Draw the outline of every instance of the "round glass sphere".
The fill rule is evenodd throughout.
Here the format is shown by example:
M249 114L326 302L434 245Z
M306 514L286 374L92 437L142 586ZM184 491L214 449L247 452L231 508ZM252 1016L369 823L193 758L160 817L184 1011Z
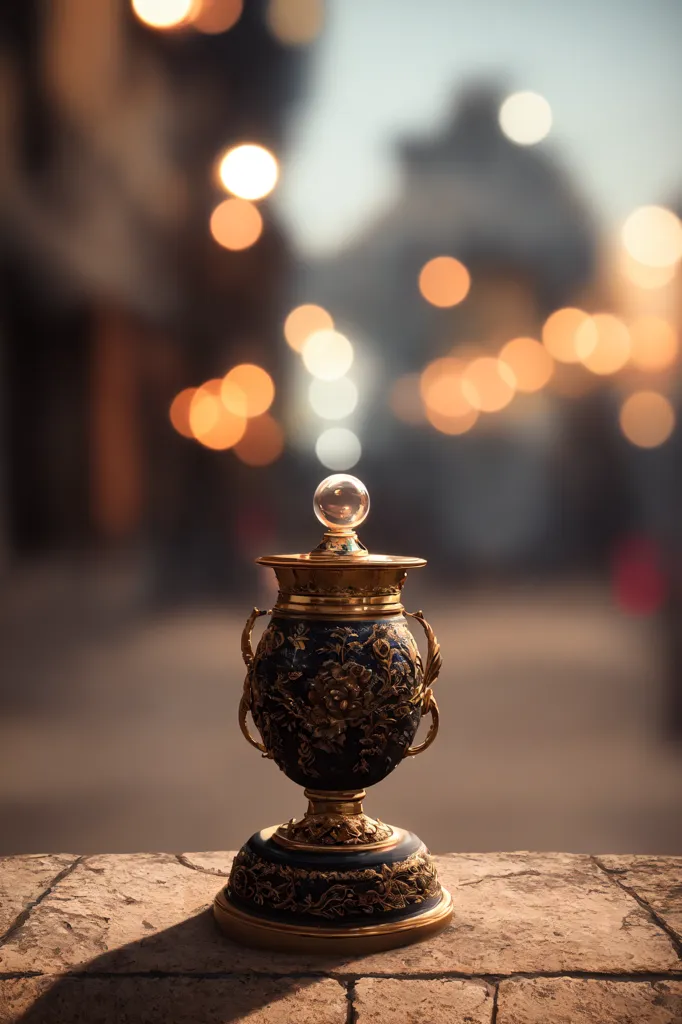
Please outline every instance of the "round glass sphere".
M366 519L370 506L369 494L364 484L356 477L342 473L329 475L320 483L315 492L313 502L315 514L319 521L329 529L356 528Z

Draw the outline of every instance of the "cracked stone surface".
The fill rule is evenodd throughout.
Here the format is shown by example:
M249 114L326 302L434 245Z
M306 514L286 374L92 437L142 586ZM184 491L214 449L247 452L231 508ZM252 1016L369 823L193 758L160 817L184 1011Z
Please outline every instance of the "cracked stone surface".
M519 979L500 982L496 1024L614 1024L678 1024L682 1019L682 983L665 981L651 982L620 982L561 978L557 979Z
M296 963L298 969L322 973L431 974L436 971L476 974L577 971L600 972L682 972L682 963L670 939L643 908L585 855L523 854L453 855L437 858L442 880L452 893L455 907L454 924L443 934L427 942L368 957L324 961L319 958L276 955L241 948L218 936L209 908L223 878L212 872L228 868L230 854L184 854L185 862L170 854L107 855L87 857L40 902L21 929L0 948L0 971L36 971L53 974L78 967L87 970L123 972L133 970L204 972L248 970L287 975Z
M680 971L682 964L670 940L636 901L619 887L585 855L513 853L509 854L457 854L436 858L441 880L452 894L455 913L452 925L443 935L424 943L352 962L355 969L379 973L453 971L470 974L579 971L612 973Z
M641 898L645 900L676 934L682 943L682 863L679 858L648 856L639 856L611 855L596 858L617 880L631 889Z
M238 978L222 979L152 978L126 977L120 979L68 978L0 979L0 1024L75 1024L220 1024L247 1019L253 1024L347 1024L347 993L338 982L328 979L302 980Z
M75 855L54 855L9 856L0 858L0 936L4 935L24 910L44 893L54 878L62 871L68 868L76 859Z
M0 934L0 1024L156 1023L209 1024L247 1019L266 1024L357 1020L357 1024L443 1024L492 1022L497 979L497 1024L631 1024L671 1024L682 1020L682 955L673 930L682 916L681 859L657 857L598 857L562 854L454 854L436 858L442 881L452 891L455 921L446 932L427 942L371 956L328 959L253 951L227 941L218 931L209 908L231 865L232 853L207 853L75 856L15 857L0 860L0 906L7 926Z
M381 978L365 978L357 982L354 1003L357 1014L357 1024L435 1024L465 1021L469 1024L490 1024L493 1008L493 989L483 982L448 979L424 980Z

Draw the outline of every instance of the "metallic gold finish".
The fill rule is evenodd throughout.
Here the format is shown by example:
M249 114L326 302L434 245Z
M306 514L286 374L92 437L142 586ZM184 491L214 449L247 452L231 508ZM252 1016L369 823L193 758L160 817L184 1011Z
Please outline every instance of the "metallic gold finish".
M332 848L337 851L352 848L367 850L385 849L396 843L396 833L393 827L363 813L362 800L366 794L364 790L358 792L334 791L321 792L305 789L304 794L310 802L304 818L297 822L293 819L277 828L272 837L275 842L290 849L314 850L328 850Z
M254 661L254 655L251 644L251 640L254 623L258 617L268 613L267 611L254 608L248 618L242 633L241 644L242 657L247 668L243 691L239 706L238 717L240 729L246 740L266 757L272 757L264 745L252 737L248 728L247 717L252 705L251 680L251 672Z
M328 870L271 861L248 847L242 848L235 857L226 890L227 897L232 903L249 902L258 907L260 912L278 916L301 915L312 919L352 923L369 915L379 917L384 914L433 902L441 893L434 862L422 843L415 852L401 861L382 863L373 867L353 866L346 870ZM320 885L319 891L312 897L310 890L311 883Z
M250 946L292 953L309 953L336 956L361 955L379 952L421 941L436 935L447 927L453 915L452 901L448 891L441 887L441 899L437 905L421 914L395 921L351 927L338 928L310 925L294 925L245 913L226 900L222 891L215 897L214 914L219 927L232 939Z
M424 683L418 679L412 688L406 683L405 664L422 665L413 635L405 625L394 624L391 620L376 622L364 640L360 640L357 626L339 624L317 650L327 656L322 666L303 692L292 690L292 673L279 672L273 683L265 687L259 683L257 671L260 659L269 659L281 649L305 651L310 641L308 627L298 622L287 637L274 618L263 634L253 661L248 668L241 708L249 708L264 741L263 749L281 766L288 760L289 722L295 721L298 735L297 763L301 772L317 773L314 762L318 753L342 754L349 729L358 729L362 736L362 744L352 769L360 783L369 768L369 758L386 752L397 730L408 728L424 705ZM373 660L374 672L364 664L362 658L370 653ZM414 732L414 725L405 745L405 752ZM240 710L240 725L246 713Z
M332 555L337 558L351 559L355 561L364 559L368 557L367 549L358 538L356 531L352 528L335 526L324 533L321 543L308 554L312 561Z
M365 814L362 804L366 788L387 776L403 759L425 751L436 740L440 713L433 692L441 667L440 645L421 611L406 614L401 598L408 570L425 566L425 559L369 554L351 525L333 525L337 513L331 499L325 504L315 496L315 512L328 529L318 547L309 553L262 556L257 562L274 570L280 590L272 613L254 607L245 625L240 643L246 672L238 713L239 726L247 742L303 787L309 806L301 820L293 819L253 835L235 857L227 886L216 897L214 912L218 924L229 936L247 944L288 951L351 955L387 949L423 939L444 929L453 914L450 896L440 885L432 857L417 836ZM409 614L424 628L428 647L425 664L404 615ZM257 618L272 615L254 651L251 636ZM419 724L429 714L431 721L424 741L414 743ZM363 485L349 477L343 484L368 498ZM248 727L250 713L260 737Z
M405 756L414 756L426 750L433 742L437 735L439 727L439 710L432 689L439 675L442 665L442 658L440 652L440 646L431 627L425 619L422 610L415 613L406 613L420 623L424 629L427 637L428 650L423 680L423 699L422 714L430 713L432 719L430 727L425 740L421 743L411 747L406 751Z
M311 552L310 553L285 554L262 556L256 559L256 563L274 568L281 567L336 568L349 567L356 564L360 568L402 568L406 569L423 567L426 563L426 559L409 556L399 556L368 554L359 565L357 560L349 558L344 562L344 556L338 554L318 555L313 560Z

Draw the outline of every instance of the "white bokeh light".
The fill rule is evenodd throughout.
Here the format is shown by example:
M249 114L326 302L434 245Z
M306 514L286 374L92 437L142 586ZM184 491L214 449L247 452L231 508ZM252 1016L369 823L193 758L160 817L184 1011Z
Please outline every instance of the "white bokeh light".
M324 466L335 471L343 471L351 468L356 465L360 458L362 450L360 440L354 432L346 428L340 427L334 427L326 430L318 437L315 447L317 457Z
M220 159L218 172L221 181L225 189L241 199L252 200L262 199L270 193L276 185L279 174L278 164L273 154L260 145L250 144L241 144L227 151Z
M546 137L552 127L552 112L548 100L536 93L527 91L515 93L507 97L500 107L499 116L499 123L503 132L510 140L519 145L534 145Z
M358 390L355 384L346 377L331 381L318 379L311 381L308 392L309 402L314 412L323 419L334 420L342 419L352 414L358 404Z
M646 267L661 268L673 266L682 260L682 223L674 212L664 207L654 206L643 206L633 211L624 222L621 233L623 243L629 255L636 261Z
M132 9L140 21L151 27L161 29L169 29L183 25L190 17L194 4L194 0L131 0Z
M332 381L342 377L347 373L353 362L354 355L353 348L350 342L345 336L334 330L321 330L313 333L306 339L301 352L304 365L311 375L325 381Z

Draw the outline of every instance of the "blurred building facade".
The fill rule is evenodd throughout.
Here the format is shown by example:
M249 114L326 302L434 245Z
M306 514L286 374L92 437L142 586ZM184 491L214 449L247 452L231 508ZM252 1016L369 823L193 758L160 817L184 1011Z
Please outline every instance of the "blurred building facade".
M303 271L300 294L329 308L341 330L345 329L366 353L367 369L358 371L365 405L362 410L363 464L371 464L371 475L409 514L400 518L421 523L426 542L443 565L490 572L553 562L562 543L565 553L572 544L556 514L561 480L557 439L568 430L562 400L544 395L515 402L515 407L459 438L443 437L430 428L399 422L387 403L392 383L405 374L419 374L430 360L449 355L495 354L502 344L517 336L537 336L549 312L582 299L595 280L596 229L586 203L557 159L546 151L513 145L499 129L498 115L502 94L494 85L474 86L459 99L450 121L435 138L403 141L398 147L403 184L399 200L337 255ZM416 290L420 270L430 259L445 254L458 258L471 273L471 289L465 302L450 309L434 308Z
M224 148L247 139L278 148L289 108L304 80L305 56L280 44L265 27L261 0L246 4L235 28L221 34L157 33L138 23L125 0L27 0L0 10L2 100L0 134L2 255L0 293L3 380L0 458L3 479L2 544L6 558L95 546L142 544L152 555L160 590L212 586L224 586L228 555L235 545L231 490L262 486L225 455L221 458L178 436L168 422L168 407L177 390L225 373L231 364L247 359L277 368L277 298L287 286L288 248L273 214L268 216L258 246L238 254L215 245L207 225L219 192L215 178L215 157Z

